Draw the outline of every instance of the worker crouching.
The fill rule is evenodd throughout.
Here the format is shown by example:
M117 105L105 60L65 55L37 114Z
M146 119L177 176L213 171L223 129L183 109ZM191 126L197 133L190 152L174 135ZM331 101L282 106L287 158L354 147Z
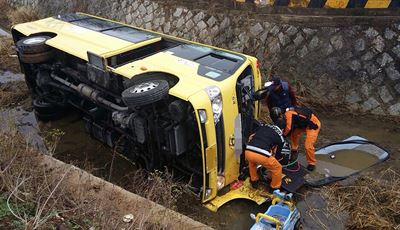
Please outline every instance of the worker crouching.
M282 166L275 157L275 154L279 153L283 147L284 141L281 130L276 126L264 125L257 128L254 133L250 136L248 145L246 146L245 155L246 160L249 162L249 170L252 188L258 188L259 177L257 173L257 166L261 165L267 169L271 177L271 181L269 189L269 192L272 193L272 191L281 187L282 170Z

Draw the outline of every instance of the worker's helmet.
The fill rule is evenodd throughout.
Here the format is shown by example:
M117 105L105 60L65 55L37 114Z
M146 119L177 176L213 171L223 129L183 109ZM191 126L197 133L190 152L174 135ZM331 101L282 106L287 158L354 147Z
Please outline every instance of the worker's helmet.
M270 114L272 121L276 122L275 121L282 115L282 109L279 107L273 107L270 112Z
M279 118L274 122L276 126L278 126L281 130L285 130L284 129L286 126L286 122L285 118L281 117Z
M281 80L279 76L277 75L272 75L270 79L270 81L271 81L276 85L277 85L281 84Z

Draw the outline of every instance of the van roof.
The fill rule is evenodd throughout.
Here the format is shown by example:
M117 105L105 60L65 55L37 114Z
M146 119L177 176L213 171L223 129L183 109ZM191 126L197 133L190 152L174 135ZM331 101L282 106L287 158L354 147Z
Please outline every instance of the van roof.
M210 85L214 81L222 81L237 73L251 57L246 55L198 43L143 29L82 13L71 13L47 18L33 22L24 23L14 26L14 29L27 36L45 32L58 34L45 43L50 46L82 59L88 61L88 52L93 53L105 58L111 71L131 79L136 75L151 71L164 72L175 75L179 78L198 83L202 82L206 85Z

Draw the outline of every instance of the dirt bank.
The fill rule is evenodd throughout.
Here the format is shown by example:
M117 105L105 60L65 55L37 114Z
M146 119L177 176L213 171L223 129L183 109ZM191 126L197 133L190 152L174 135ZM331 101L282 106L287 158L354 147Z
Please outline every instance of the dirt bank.
M3 210L0 215L8 221L3 220L1 226L8 229L15 228L15 222L26 228L48 229L57 226L65 226L69 228L73 225L81 229L88 229L92 227L99 229L132 229L136 228L143 229L212 229L187 217L125 190L90 174L76 167L66 164L40 152L28 145L24 137L12 125L7 127L3 126L0 132L0 191L2 204L7 205L7 209ZM122 217L127 214L133 214L132 220L128 223L122 221ZM29 207L29 210L21 211L21 207Z

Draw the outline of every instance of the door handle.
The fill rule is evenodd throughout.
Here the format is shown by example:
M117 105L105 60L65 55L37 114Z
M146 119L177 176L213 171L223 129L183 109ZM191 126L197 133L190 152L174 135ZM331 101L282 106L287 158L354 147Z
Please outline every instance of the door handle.
M235 138L233 134L231 136L230 134L229 141L229 145L233 150L234 148L235 142Z

